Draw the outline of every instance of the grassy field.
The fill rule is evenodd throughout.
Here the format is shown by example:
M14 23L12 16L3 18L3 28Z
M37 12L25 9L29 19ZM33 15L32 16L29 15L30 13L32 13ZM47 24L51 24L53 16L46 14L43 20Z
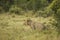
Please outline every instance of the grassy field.
M27 17L23 15L19 15L11 14L12 15L6 14L0 14L0 40L60 40L60 37L59 37L57 32L56 29L52 29L47 31L45 30L41 32L37 31L38 30L33 30L28 26L23 25L25 19L26 20L28 18L30 18L35 21L43 23L46 22L48 25L48 23L50 19L54 20L53 17L44 18L40 17Z

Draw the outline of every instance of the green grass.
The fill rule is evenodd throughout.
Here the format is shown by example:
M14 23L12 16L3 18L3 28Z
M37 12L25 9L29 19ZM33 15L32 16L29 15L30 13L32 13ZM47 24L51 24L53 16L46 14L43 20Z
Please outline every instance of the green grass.
M57 32L55 29L51 29L51 30L44 30L45 31L40 32L36 30L32 30L29 26L26 26L22 24L24 23L24 20L28 18L31 18L33 20L38 22L41 22L41 23L46 22L48 24L48 23L50 19L53 19L54 20L53 17L49 17L49 18L43 18L41 17L40 19L39 17L26 17L26 16L23 16L23 15L21 16L21 15L15 15L15 14L8 15L8 14L2 14L0 15L0 40L60 40L60 37L57 36L59 34ZM47 21L47 22L46 21Z

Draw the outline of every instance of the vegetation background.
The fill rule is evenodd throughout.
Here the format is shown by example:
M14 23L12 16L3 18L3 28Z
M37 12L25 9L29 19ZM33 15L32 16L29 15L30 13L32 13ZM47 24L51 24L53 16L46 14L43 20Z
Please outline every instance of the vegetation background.
M0 40L60 40L60 0L0 0ZM50 30L45 30L40 32L36 30L33 30L28 26L23 25L24 21L22 21L28 19L29 18L37 22L44 23L49 29Z

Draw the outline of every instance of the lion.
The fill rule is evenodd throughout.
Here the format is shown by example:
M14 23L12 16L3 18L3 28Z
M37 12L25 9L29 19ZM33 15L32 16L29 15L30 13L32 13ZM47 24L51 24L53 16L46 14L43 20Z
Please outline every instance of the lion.
M31 29L38 30L44 30L46 28L45 25L39 22L32 21L31 19L27 19L26 21L25 19L24 25L27 25L31 27Z

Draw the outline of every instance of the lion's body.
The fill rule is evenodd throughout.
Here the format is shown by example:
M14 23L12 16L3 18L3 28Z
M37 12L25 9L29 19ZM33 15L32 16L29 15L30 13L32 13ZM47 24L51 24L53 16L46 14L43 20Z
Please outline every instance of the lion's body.
M41 30L45 29L45 28L44 24L43 24L39 22L35 22L29 19L25 21L25 25L29 25L32 29L36 29Z

